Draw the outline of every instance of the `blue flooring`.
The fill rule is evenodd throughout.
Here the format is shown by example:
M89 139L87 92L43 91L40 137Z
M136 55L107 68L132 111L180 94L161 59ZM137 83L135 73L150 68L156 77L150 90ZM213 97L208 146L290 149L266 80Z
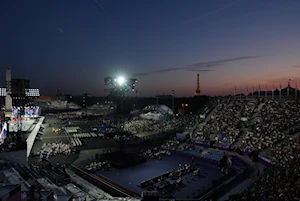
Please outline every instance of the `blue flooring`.
M146 163L141 164L131 167L119 170L114 168L107 172L103 171L99 171L94 174L100 174L105 177L133 191L138 194L146 190L139 187L139 186L142 181L146 181L170 171L177 169L179 166L179 164L191 163L190 158L174 155L169 156L163 156L162 160L149 159ZM205 189L209 188L212 184L212 180L220 179L222 175L216 165L208 164L202 161L195 161L196 165L201 168L201 174L200 178L195 178L191 173L183 176L182 179L185 186L175 191L172 195L176 198L187 198L188 196L193 197L201 193L202 188L205 187Z

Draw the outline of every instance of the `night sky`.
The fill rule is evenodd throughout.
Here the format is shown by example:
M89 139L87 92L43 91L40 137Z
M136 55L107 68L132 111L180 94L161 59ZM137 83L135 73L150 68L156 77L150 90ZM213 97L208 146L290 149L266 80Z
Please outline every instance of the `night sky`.
M245 91L246 84L250 90L254 84L256 89L260 83L262 90L267 86L270 90L273 84L278 88L281 81L282 86L286 86L289 78L293 87L300 78L300 0L294 0L109 0L2 0L0 8L0 22L1 28L0 43L1 86L5 85L5 69L9 63L12 69L12 77L30 79L32 87L40 88L41 94L54 95L59 87L63 93L81 94L85 91L90 93L94 96L104 96L104 77L124 75L138 79L137 89L139 96L155 96L156 92L168 94L174 89L177 96L192 96L196 89L196 83L197 73L200 73L200 83L203 94L210 95L222 95L232 93L235 85L239 90L240 84Z

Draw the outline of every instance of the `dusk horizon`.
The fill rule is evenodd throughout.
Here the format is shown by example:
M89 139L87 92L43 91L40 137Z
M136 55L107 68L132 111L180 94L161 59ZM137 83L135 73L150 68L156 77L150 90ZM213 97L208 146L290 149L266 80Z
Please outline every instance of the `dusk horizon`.
M241 86L244 93L247 85L250 93L253 85L257 91L259 84L262 90L282 87L285 88L290 80L291 86L295 88L300 79L299 73L300 65L299 39L300 31L298 24L300 17L299 10L300 2L295 0L254 1L244 0L206 0L200 1L192 0L187 3L179 0L162 2L158 0L154 0L150 2L133 0L126 2L117 0L107 1L94 0L88 1L35 1L26 1L6 1L0 9L4 16L0 20L1 27L4 31L0 40L2 47L0 56L2 77L1 86L5 85L5 70L7 66L11 66L12 78L30 79L32 88L39 88L41 95L55 95L59 87L63 94L82 95L85 91L93 96L105 96L104 89L104 78L123 76L129 78L136 78L138 82L136 88L138 92L138 97L154 97L157 91L161 94L170 94L174 89L176 97L192 97L196 90L197 76L199 72L201 94L211 96L233 95L235 86L238 94ZM134 92L129 96L136 96Z

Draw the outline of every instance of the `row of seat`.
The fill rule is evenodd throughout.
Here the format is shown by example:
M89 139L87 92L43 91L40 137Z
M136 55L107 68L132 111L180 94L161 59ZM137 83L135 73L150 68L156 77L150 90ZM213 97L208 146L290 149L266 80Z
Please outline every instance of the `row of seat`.
M99 136L95 133L77 133L72 135L74 136L72 137L79 138L86 138L95 137Z
M80 139L78 138L74 138L72 139L71 140L71 144L75 147L83 146L82 145L82 143Z
M79 129L81 128L77 126L73 127L65 127L65 131L68 133L76 133L78 130Z

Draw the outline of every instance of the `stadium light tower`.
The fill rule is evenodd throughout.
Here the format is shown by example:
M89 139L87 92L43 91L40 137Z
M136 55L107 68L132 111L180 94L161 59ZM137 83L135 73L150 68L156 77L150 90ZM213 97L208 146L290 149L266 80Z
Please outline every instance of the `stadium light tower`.
M123 103L123 100L126 92L131 91L135 91L136 83L137 83L137 79L133 78L128 78L124 76L118 76L116 77L108 77L104 78L105 86L105 91L108 92L109 92L110 96L115 97L116 97L117 104L117 108L121 109L119 110L122 114Z
M128 90L135 91L135 87L137 82L137 79L133 78L127 78L123 76L118 76L120 77L108 77L104 78L105 85L106 87L105 91L111 93L111 95L123 96L125 92L130 91Z

